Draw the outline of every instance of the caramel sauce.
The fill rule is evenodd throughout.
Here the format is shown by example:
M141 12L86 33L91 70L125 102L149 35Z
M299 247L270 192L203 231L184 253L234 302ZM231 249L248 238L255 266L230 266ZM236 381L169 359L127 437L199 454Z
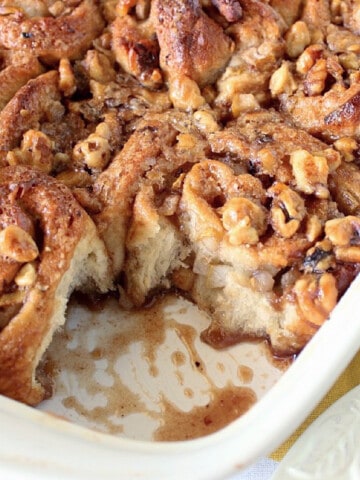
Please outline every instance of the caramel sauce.
M253 341L257 343L262 341L250 335L245 335L243 332L239 331L230 332L224 329L219 325L211 324L208 328L201 333L201 339L205 342L212 346L213 348L220 349L226 348L237 344L242 341Z
M183 352L179 351L174 351L171 356L172 363L176 366L181 366L185 364L186 362L186 358Z
M220 326L211 324L208 328L201 333L201 339L206 343L207 343L214 348L219 350L227 348L243 342L250 342L257 345L260 345L266 354L268 361L274 365L277 368L284 370L288 368L293 361L295 357L292 352L285 352L279 357L273 349L267 339L263 339L242 333L241 331L229 332L225 330Z
M252 389L245 387L237 387L233 385L229 385L224 388L213 388L211 392L211 399L209 403L203 406L196 406L189 412L185 412L179 409L166 399L162 399L162 407L163 411L162 420L162 424L156 431L153 438L158 441L176 441L192 439L204 436L213 433L229 424L247 411L256 401L256 395Z
M244 383L247 384L251 382L253 378L253 370L247 366L245 365L239 365L237 371L238 378Z
M112 329L110 334L102 326L98 309L93 310L93 304L86 312L86 321L81 321L75 326L66 324L64 330L57 333L47 353L44 371L53 378L55 384L61 371L66 371L68 382L75 376L78 382L76 388L66 390L64 385L57 385L57 395L60 395L63 406L70 412L74 412L94 428L112 434L128 435L124 430L124 420L133 414L146 414L158 427L153 434L153 439L159 441L169 441L182 440L200 437L214 432L230 423L243 414L256 402L257 396L250 386L254 374L251 368L241 362L238 366L236 374L242 385L238 386L228 382L220 387L215 384L208 370L209 367L199 353L196 344L199 339L199 332L191 325L175 320L165 307L174 304L174 296L169 295L159 298L141 311L137 311L118 328L119 322L123 322L122 313L115 299L109 299L107 305L111 313L106 319ZM178 386L183 393L184 398L192 400L194 407L187 412L180 408L168 397L166 389L160 392L157 402L157 408L149 410L143 393L132 390L133 385L124 382L124 366L119 367L118 360L121 355L131 356L130 349L135 343L140 350L142 359L147 366L149 378L155 379L159 374L159 368L157 364L157 352L166 339L166 331L174 332L181 342L183 350L175 347L169 357ZM186 378L189 367L206 379L207 393L210 399L206 405L199 405L198 393L193 386L189 386ZM213 365L220 375L224 375L226 371L225 363L218 361ZM89 341L86 336L89 328L96 328L96 340ZM81 339L81 345L73 342L76 335ZM264 354L272 358L270 351L266 354L266 342L264 342ZM177 313L187 313L182 306ZM285 367L285 363L281 359L280 368ZM135 381L141 384L142 380L135 377ZM87 396L92 398L89 404L86 400Z

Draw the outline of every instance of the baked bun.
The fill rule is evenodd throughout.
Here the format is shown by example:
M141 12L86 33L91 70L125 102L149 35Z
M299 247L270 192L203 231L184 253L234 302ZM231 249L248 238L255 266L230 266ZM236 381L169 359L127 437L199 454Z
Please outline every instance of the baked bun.
M203 335L204 340L218 348L237 342L244 338L264 338L270 341L273 351L279 355L291 355L299 351L327 319L344 290L358 272L359 247L353 244L359 223L355 207L340 211L330 195L329 187L335 196L341 190L336 183L336 169L341 168L340 179L349 167L341 166L340 154L328 145L297 128L275 111L260 110L243 116L223 130L208 111L199 111L194 114L169 113L146 117L108 168L93 185L104 207L95 219L112 257L116 276L122 275L121 291L132 304L139 308L157 291L176 287L210 315L211 325ZM355 188L348 178L346 185L349 192Z
M0 18L0 47L4 49L30 51L43 60L51 62L65 58L74 59L80 57L90 47L92 42L102 31L104 24L99 8L95 0L84 0L79 2L65 2L57 8L50 4L53 2L5 2L14 4L8 7L4 6L5 12Z
M46 175L26 167L5 167L0 170L0 318L0 392L15 399L31 405L39 403L46 393L37 376L37 367L55 332L65 321L65 311L68 299L74 289L90 292L96 290L105 293L111 286L111 275L106 251L93 222L75 200L67 188Z
M179 112L172 112L159 115L148 115L138 125L136 130L110 165L98 178L94 185L94 191L102 205L101 212L93 217L104 240L112 260L115 277L125 272L127 293L133 305L140 306L148 299L149 294L165 286L169 287L169 274L187 255L188 250L185 246L183 236L174 221L180 196L174 184L181 173L187 170L191 164L205 158L204 148L206 144L199 131L186 114ZM193 148L189 149L189 142Z

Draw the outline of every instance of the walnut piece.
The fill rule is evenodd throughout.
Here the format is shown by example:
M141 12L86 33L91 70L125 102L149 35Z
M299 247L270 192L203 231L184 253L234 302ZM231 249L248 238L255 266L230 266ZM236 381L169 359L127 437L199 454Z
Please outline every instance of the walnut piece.
M320 198L328 198L329 194L327 186L327 182L329 171L329 167L326 158L322 156L313 155L305 150L296 150L291 154L290 161L295 179L297 189L306 194L314 194Z
M321 326L328 317L330 313L336 304L338 294L335 277L329 273L325 273L319 276L312 274L307 274L302 277L295 283L294 290L298 307L307 322L313 325Z
M252 245L257 243L261 235L265 232L267 224L266 217L267 212L265 208L246 198L238 197L233 197L226 202L224 206L220 209L222 216L222 223L227 233L228 240L231 245L235 245L248 244Z
M32 237L24 230L16 225L10 225L0 231L0 254L5 256L20 263L29 262L33 261L38 257L39 253L38 247Z

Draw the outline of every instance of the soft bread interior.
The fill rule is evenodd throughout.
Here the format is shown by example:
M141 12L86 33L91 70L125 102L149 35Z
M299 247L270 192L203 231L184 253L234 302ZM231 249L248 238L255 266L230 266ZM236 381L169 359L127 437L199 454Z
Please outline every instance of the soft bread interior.
M71 294L76 290L87 292L96 291L104 293L108 291L112 285L108 256L103 242L98 236L95 226L89 218L88 220L84 234L80 239L75 249L68 269L62 277L56 289L53 299L49 298L49 302L53 301L53 312L49 320L49 328L47 334L45 335L33 361L33 381L34 387L39 386L36 377L36 369L49 345L56 330L64 325L66 308Z

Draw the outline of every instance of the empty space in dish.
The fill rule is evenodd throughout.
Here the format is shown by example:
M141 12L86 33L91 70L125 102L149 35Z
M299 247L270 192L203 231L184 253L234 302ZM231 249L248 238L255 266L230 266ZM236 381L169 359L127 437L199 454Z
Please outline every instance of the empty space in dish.
M90 428L119 436L141 440L183 440L203 436L218 430L243 414L275 384L289 364L288 360L273 360L265 342L244 342L223 350L216 350L200 340L200 333L209 325L209 318L189 302L171 294L157 299L152 305L140 311L131 312L120 309L115 299L108 299L97 312L72 300L68 309L68 319L64 329L56 334L46 355L45 369L55 382L53 396L41 404L38 408Z

